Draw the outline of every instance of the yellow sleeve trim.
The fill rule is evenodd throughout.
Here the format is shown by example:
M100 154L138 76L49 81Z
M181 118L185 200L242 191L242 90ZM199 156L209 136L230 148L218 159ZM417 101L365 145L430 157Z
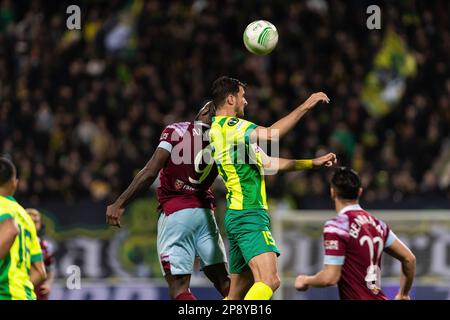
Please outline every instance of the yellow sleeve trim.
M313 167L313 163L312 160L295 160L295 170L299 170L310 169Z

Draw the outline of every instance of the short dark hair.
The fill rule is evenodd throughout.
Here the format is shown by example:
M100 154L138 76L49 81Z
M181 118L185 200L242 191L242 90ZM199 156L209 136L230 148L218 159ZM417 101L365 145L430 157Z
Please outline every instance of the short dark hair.
M357 200L358 198L359 189L361 188L361 182L357 172L350 168L346 167L338 167L335 171L332 177L331 182L332 187L336 190L337 197L342 199L353 200Z
M0 157L0 186L4 185L11 180L16 173L16 168L12 161L7 158L3 157Z
M246 84L237 79L225 76L221 76L213 82L211 91L212 97L213 102L216 108L220 108L229 94L236 95L239 91L240 87L246 88Z

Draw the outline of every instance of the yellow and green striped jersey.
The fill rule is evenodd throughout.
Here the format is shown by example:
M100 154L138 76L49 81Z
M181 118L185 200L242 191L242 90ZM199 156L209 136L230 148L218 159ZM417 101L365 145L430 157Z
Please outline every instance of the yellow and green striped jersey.
M212 148L212 155L217 165L219 173L223 179L228 190L227 199L227 208L235 210L256 209L268 209L266 195L264 174L261 156L258 150L258 145L250 143L250 133L258 126L253 123L236 117L217 116L213 117L209 137Z
M31 300L36 299L33 285L30 279L30 268L32 263L39 261L43 259L41 250L34 223L31 218L22 206L11 196L0 196L0 221L12 218L18 226L19 232L9 252L5 258L0 261L0 300Z

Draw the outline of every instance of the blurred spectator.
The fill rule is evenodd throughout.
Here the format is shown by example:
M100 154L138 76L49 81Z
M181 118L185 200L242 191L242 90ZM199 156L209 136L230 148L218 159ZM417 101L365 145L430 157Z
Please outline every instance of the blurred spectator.
M367 2L315 1L298 2L270 1L262 5L254 1L81 1L82 31L66 31L64 13L69 1L55 3L0 0L0 133L1 153L10 154L21 170L20 193L34 204L53 199L72 201L87 197L97 200L113 198L128 185L133 176L148 160L164 126L174 121L191 120L199 106L207 99L212 81L220 75L236 76L249 84L247 117L258 124L267 125L284 115L315 91L325 91L331 99L331 104L319 106L310 112L282 143L282 153L298 158L310 157L325 150L337 152L341 163L359 170L366 189L365 201L401 201L405 198L432 194L450 198L449 155L441 147L450 132L450 83L448 58L450 54L449 2L443 0L437 1L381 2L383 29L372 32L365 27ZM417 72L406 81L405 92L397 105L382 117L373 117L361 100L365 77L371 70L375 54L380 49L387 26L401 36L417 64ZM268 193L273 202L286 203L302 208L309 205L311 200L327 198L326 172L311 172L268 178ZM242 43L242 32L247 24L258 17L274 22L280 33L279 47L268 57L258 57L247 53Z

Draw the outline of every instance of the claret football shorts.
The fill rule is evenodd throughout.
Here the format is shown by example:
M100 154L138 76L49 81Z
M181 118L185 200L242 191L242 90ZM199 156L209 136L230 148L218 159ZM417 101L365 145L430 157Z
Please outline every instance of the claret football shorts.
M161 268L163 275L170 273L174 275L179 275L192 274L194 270L194 260L198 255L201 269L207 266L227 262L223 240L221 236L212 210L201 208L190 208L177 211L167 216L161 212L158 222L157 247Z

